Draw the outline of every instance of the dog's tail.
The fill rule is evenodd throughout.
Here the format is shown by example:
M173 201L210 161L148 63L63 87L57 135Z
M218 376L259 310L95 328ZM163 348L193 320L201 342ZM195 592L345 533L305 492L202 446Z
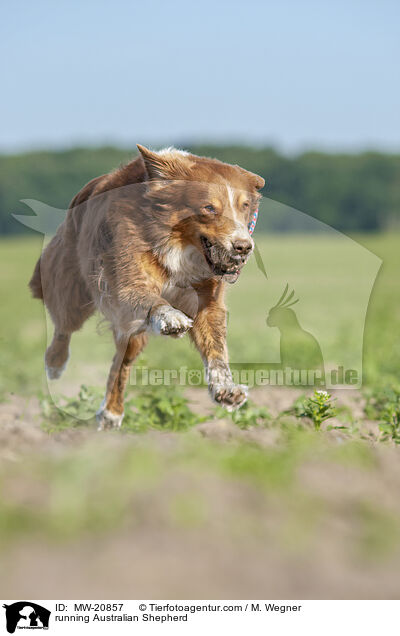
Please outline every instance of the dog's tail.
M37 262L31 279L29 283L29 286L31 290L33 297L39 299L43 300L43 292L41 279L40 264L40 257Z

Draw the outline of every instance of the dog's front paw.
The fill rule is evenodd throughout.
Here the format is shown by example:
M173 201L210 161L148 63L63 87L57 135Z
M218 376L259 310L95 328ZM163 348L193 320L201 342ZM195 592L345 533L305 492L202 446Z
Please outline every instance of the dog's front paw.
M229 385L212 385L209 387L211 395L214 401L225 408L229 411L233 411L241 407L248 400L248 387L244 385L227 384Z
M156 333L164 335L169 335L177 337L181 337L192 327L193 323L192 319L191 319L182 312L168 305L159 307L155 310L150 319L150 323L152 328Z

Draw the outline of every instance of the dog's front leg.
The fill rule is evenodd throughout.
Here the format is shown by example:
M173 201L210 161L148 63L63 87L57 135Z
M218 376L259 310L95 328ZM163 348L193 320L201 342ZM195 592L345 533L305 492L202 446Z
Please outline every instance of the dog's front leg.
M229 411L239 408L246 402L248 394L248 387L234 384L229 366L226 339L226 311L223 305L217 302L212 302L199 311L195 319L190 335L201 355L205 366L210 394L214 401L223 406Z
M175 308L166 300L160 296L155 295L145 289L140 288L128 301L120 302L118 306L118 317L115 323L115 327L116 333L126 337L130 335L139 333L144 330L167 336L180 337L184 335L192 326L193 322L191 318L181 311Z
M163 287L168 283L168 279L161 267L154 263L154 256L150 256L147 252L137 255L134 259L129 249L119 255L117 266L113 272L111 262L109 278L114 281L112 287L116 288L116 297L112 301L109 310L111 320L116 328L116 332L126 337L139 332L145 329L161 335L179 337L184 335L192 326L192 319L181 311L172 306L162 295Z
M176 337L182 337L191 328L193 323L192 319L179 310L164 302L165 303L157 305L150 310L148 322L152 330L156 333L163 335L168 335Z

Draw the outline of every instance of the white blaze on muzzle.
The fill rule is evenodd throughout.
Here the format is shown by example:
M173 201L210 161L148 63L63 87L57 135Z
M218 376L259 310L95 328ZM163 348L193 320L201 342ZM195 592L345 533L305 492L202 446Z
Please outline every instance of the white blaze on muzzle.
M254 231L257 219L258 213L258 208L254 213L248 225L246 225L240 221L239 222L237 211L235 208L234 199L234 189L230 185L226 185L228 197L232 218L234 224L234 228L232 232L229 236L229 238L232 242L243 239L248 240L250 239L252 246L251 250L253 251L254 247L254 242L251 236Z
M251 250L255 249L254 248L254 242L251 236L250 237L248 226L245 225L240 223L236 223L235 228L230 238L231 238L232 242L243 239L248 240L251 242Z

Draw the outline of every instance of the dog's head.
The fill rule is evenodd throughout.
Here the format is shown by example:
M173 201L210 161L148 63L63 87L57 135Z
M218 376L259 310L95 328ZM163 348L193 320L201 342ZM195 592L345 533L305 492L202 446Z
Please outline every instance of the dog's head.
M144 162L149 182L148 196L155 207L167 213L170 230L167 249L176 250L196 249L203 257L204 266L208 267L211 276L220 276L229 283L235 282L254 248L254 243L249 232L249 224L257 208L260 196L258 190L264 186L264 179L237 166L228 165L217 160L200 157L170 148L160 152L152 152L142 146L138 146Z

